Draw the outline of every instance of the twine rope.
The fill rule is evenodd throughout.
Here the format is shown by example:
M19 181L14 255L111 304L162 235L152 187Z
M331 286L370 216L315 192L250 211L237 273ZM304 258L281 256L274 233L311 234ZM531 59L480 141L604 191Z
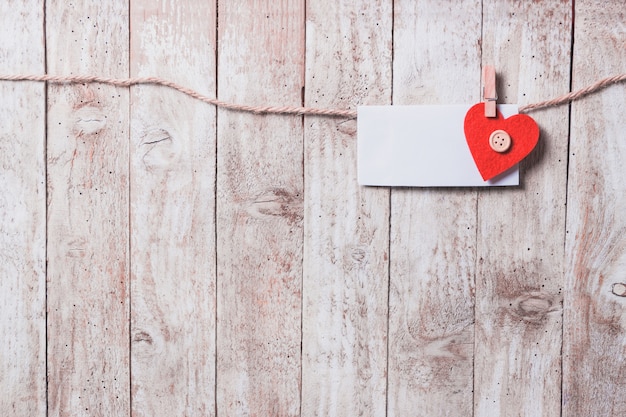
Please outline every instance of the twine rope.
M168 80L157 77L136 77L121 79L87 75L58 76L49 74L39 75L18 74L16 75L0 75L0 81L25 81L46 82L56 84L99 83L121 87L128 87L134 85L159 85L176 90L193 98L214 106L234 111L245 112L257 114L308 115L354 119L357 115L357 110L324 109L308 107L276 106L254 106L229 103L206 96L194 90ZM607 77L576 91L548 100L530 104L519 107L519 112L523 113L544 108L557 106L578 100L614 84L626 81L626 73L614 76Z

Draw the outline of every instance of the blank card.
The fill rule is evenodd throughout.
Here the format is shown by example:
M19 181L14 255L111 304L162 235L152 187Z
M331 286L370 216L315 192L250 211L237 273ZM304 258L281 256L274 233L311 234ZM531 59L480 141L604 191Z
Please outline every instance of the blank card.
M454 187L481 186L519 186L519 170L517 165L489 181L484 181L475 165L464 135L464 118L471 105L425 105L423 106L362 106L358 108L357 128L358 146L358 181L360 185L377 186ZM506 104L497 107L505 118L518 113L518 105Z

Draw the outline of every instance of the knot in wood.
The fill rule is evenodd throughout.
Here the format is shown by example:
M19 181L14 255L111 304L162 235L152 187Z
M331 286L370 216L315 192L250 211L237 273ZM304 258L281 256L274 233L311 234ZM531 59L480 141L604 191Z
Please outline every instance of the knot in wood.
M278 217L286 219L290 223L298 223L302 220L304 215L303 210L303 198L301 192L294 192L281 188L274 188L265 190L255 197L249 204L247 210L248 214L252 217L257 218Z
M144 132L141 145L146 147L142 159L144 166L147 170L158 168L166 168L172 165L176 162L179 152L178 147L169 131L161 128L155 128Z
M617 296L622 297L626 297L626 284L622 283L614 283L612 286L612 293Z
M512 304L513 313L526 321L533 322L541 322L551 312L556 310L556 301L553 296L543 293L535 292L518 296Z
M74 131L77 136L90 135L94 135L100 132L106 125L106 116L100 108L93 106L85 106L78 109L75 114Z

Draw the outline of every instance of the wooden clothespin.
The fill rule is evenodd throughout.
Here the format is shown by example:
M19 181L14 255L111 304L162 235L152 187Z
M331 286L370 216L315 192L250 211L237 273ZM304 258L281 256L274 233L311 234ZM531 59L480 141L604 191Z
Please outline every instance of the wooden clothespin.
M483 100L485 103L484 110L485 108L485 117L492 118L497 117L496 108L497 97L496 86L496 75L494 66L487 65L483 67L482 77L483 79Z

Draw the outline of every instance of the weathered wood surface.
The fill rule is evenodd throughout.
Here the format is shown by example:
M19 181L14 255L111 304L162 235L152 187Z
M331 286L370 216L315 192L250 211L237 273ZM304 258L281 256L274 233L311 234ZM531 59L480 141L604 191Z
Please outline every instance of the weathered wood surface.
M129 135L129 89L96 84L68 86L49 85L47 95L47 178L48 182L47 245L48 260L47 281L47 336L48 412L50 416L89 415L99 416L130 415L129 322L129 226L128 195ZM127 2L120 0L77 3L48 2L45 9L47 70L54 74L100 73L115 77L128 77L128 55L129 23Z
M626 101L622 84L572 104L531 114L541 126L540 145L522 166L521 187L501 189L396 189L359 187L356 181L355 121L314 117L259 116L215 109L158 86L117 88L101 85L48 85L2 82L0 106L0 411L14 416L355 416L615 416L625 414L626 298L611 293L615 283L626 283L626 196L624 124ZM394 0L286 1L256 0L212 1L118 0L103 2L0 2L0 72L165 77L227 102L351 109L360 104L420 104L473 103L480 99L480 66L496 65L500 102L524 104L550 98L609 75L626 72L624 6L618 1L583 0L558 2Z
M303 301L302 416L384 416L386 407L388 262L389 258L389 189L359 187L356 181L356 120L340 120L306 116L304 120L305 196ZM307 33L305 105L313 107L338 108L355 108L359 104L389 104L391 99L392 1L342 0L331 2L307 2ZM329 19L328 15L344 17L340 19Z
M613 284L626 283L626 171L623 164L626 159L626 142L624 132L626 116L626 96L623 86L616 86L572 105L569 162L568 200L566 246L566 277L564 287L565 319L563 351L563 416L569 417L585 415L610 416L626 415L626 298L612 294ZM573 88L580 88L600 77L625 71L626 56L624 26L626 10L622 2L576 1L576 16L573 71Z
M477 246L474 375L474 399L476 416L558 416L560 411L562 304L568 124L568 107L563 106L531 114L541 127L541 140L531 156L521 164L521 187L504 190L479 191L477 211ZM562 2L544 2L538 3L494 0L483 2L483 64L497 63L500 74L498 88L499 102L524 104L556 97L569 89L572 5Z
M303 120L298 117L264 116L218 111L217 188L217 411L219 415L298 416L300 409L301 326L303 217ZM279 1L269 0L253 1L235 0L218 3L218 96L224 100L255 105L301 105L304 68L304 0Z
M0 82L0 408L2 414L18 417L46 417L46 376L45 267L46 245L45 136L45 86L24 82L16 83ZM5 72L44 72L45 56L42 8L37 5L38 1L0 1L0 65Z
M131 295L132 409L135 416L179 415L203 417L215 413L215 276L215 156L216 132L215 109L174 91L153 86L131 88L130 196L131 264ZM145 1L131 2L131 76L156 75L190 87L210 96L215 94L215 2L176 1Z
M389 385L388 408L389 416L408 416L471 415L474 338L473 314L476 243L476 192L472 190L432 189L392 189L391 194L391 220L389 323ZM398 105L419 104L474 103L480 100L480 77L481 2L470 0L433 8L430 1L396 1L394 9L394 87L393 103Z

